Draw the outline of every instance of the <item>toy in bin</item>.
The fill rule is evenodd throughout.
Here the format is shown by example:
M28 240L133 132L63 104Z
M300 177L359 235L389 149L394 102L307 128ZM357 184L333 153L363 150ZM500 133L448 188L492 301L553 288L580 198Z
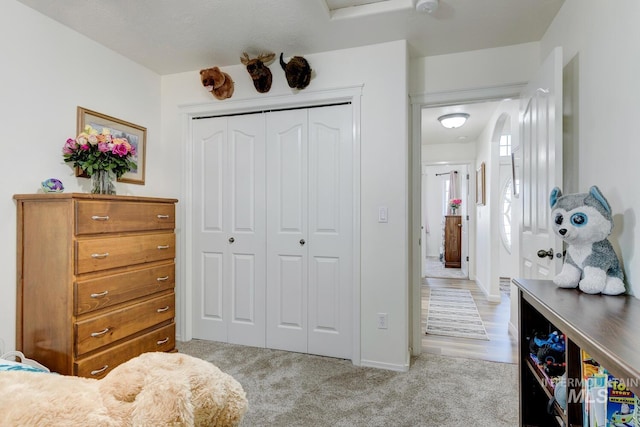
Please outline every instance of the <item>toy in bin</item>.
M543 366L546 374L553 377L562 375L565 371L566 366L565 359L565 351L566 347L565 336L557 331L554 331L548 335L536 333L530 340L529 345L531 354L535 355L539 364Z
M638 410L638 400L634 393L628 389L624 382L610 374L583 350L582 355L582 366L585 388L584 392L583 413L584 427L640 427L634 417Z

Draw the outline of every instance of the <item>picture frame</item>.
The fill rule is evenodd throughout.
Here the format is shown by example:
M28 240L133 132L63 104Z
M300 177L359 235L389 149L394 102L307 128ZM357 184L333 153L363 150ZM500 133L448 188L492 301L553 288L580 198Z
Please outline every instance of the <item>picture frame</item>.
M486 187L485 178L485 164L483 161L480 166L476 171L476 204L481 206L485 206L485 191Z
M136 148L136 154L133 158L137 165L137 169L129 171L117 179L118 182L122 182L143 185L145 184L145 176L146 140L147 128L110 116L78 106L77 109L77 136L83 131L86 125L92 126L97 132L101 133L104 128L108 128L114 137L122 138L126 138L131 145ZM76 176L81 177L89 177L81 168L76 168Z

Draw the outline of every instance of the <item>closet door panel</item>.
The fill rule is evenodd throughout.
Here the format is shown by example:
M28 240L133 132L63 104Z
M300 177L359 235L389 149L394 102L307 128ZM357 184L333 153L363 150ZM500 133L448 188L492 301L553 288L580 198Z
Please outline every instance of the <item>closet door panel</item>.
M257 346L265 346L265 238L265 158L264 117L260 114L234 117L214 118L196 120L193 127L194 155L193 185L194 263L194 287L193 297L194 314L193 331L194 337Z
M193 335L197 338L220 341L227 341L227 321L224 302L225 266L227 257L224 208L226 201L224 187L227 170L227 121L223 118L194 121L193 135L193 238Z
M344 105L309 109L309 252L309 328L308 353L345 358L351 358L353 290L352 258L353 246L353 146L351 128L351 105Z
M227 242L230 264L228 281L229 285L228 306L229 311L228 340L232 343L263 347L265 343L265 312L266 272L265 253L266 249L265 174L265 156L264 115L259 114L228 117L229 167L228 181L229 195L229 230Z
M308 142L307 113L304 109L268 113L266 121L267 137L267 240L268 244L267 261L267 347L293 351L307 352L307 305L308 277L306 236L307 230L308 203L307 174L307 148Z

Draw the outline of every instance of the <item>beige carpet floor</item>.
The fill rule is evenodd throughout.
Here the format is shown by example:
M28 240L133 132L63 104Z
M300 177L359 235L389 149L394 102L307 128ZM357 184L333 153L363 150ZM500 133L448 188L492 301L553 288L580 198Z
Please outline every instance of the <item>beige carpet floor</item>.
M423 354L412 359L409 372L398 372L353 366L352 361L289 352L198 340L176 343L179 351L209 361L238 380L246 391L250 407L241 426L316 427L463 427L477 426L512 427L518 424L518 390L517 365Z

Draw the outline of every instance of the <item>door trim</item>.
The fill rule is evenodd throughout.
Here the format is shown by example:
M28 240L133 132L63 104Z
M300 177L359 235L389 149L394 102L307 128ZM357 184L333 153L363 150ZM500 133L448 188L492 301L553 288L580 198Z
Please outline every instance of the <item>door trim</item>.
M176 276L179 280L176 285L177 301L176 307L177 339L187 341L192 340L192 274L189 267L193 256L191 249L193 227L192 220L192 180L191 176L193 151L192 142L192 119L205 116L241 114L275 108L305 108L331 103L350 102L352 106L353 168L353 276L352 363L357 366L361 365L360 331L361 317L361 261L360 226L361 210L360 206L361 170L360 164L361 152L361 100L363 85L359 85L319 91L307 91L293 95L283 95L245 99L179 105L179 120L181 125L182 157L180 176L182 180L179 208L178 253L176 257Z
M413 203L409 207L409 246L410 259L409 264L409 299L410 349L413 356L421 353L422 334L421 321L421 249L419 241L421 234L421 220L420 216L421 204L422 157L421 144L421 112L423 108L434 107L462 103L481 102L511 98L519 98L521 90L526 86L526 82L505 85L484 87L461 90L430 92L409 95L411 107L411 152L409 169L410 197ZM471 249L475 244L475 228L470 226L468 244ZM468 273L471 278L472 267L470 263ZM470 249L471 261L473 262L473 255Z

